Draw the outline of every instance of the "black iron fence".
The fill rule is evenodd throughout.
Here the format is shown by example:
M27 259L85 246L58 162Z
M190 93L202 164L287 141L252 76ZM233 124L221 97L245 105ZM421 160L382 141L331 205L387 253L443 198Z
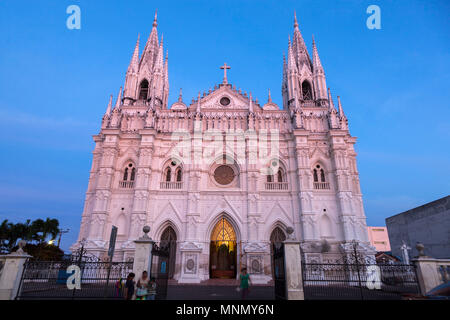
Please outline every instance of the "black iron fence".
M402 299L409 295L415 295L420 293L415 267L411 265L388 265L366 264L328 264L302 263L303 282L305 299L310 300L326 300L330 299L337 300L379 300Z
M18 295L17 299L119 299L123 299L123 290L127 274L133 271L133 262L103 262L81 261L67 261L51 262L45 261L29 261L25 263Z

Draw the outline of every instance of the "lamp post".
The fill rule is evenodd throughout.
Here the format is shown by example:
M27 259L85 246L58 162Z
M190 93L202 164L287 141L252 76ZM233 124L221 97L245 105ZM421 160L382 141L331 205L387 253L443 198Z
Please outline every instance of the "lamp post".
M59 232L59 236L57 246L59 249L60 245L62 234L67 233L71 230L69 229L61 229Z

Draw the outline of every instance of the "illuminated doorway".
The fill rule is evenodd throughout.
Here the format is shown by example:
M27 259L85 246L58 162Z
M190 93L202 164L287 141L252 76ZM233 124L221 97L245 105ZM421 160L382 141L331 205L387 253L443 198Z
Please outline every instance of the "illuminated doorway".
M211 235L210 254L210 278L236 278L237 260L237 249L236 234L232 226L225 218L221 218L214 228Z

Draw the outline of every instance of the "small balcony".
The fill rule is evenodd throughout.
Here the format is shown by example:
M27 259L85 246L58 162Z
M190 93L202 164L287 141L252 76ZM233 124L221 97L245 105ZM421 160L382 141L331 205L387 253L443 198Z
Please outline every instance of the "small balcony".
M314 182L314 189L317 190L329 190L330 188L330 183L328 182Z
M131 189L134 187L134 181L121 181L120 180L119 185L120 188Z
M160 182L160 189L164 189L181 190L183 187L183 182L172 182L162 181L164 182Z
M265 182L265 189L268 190L275 191L284 190L288 190L288 183L286 182Z

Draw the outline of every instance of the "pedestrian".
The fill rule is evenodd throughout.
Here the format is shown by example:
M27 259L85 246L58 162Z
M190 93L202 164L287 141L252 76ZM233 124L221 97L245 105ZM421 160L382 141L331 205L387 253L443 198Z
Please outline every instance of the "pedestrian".
M143 271L142 275L138 281L137 284L136 296L136 300L146 300L148 294L148 290L149 280L147 271Z
M156 292L157 285L156 282L154 278L151 278L148 290L148 300L155 300L157 290Z
M242 294L242 299L246 299L248 297L249 289L249 283L251 286L251 281L248 273L246 268L244 268L241 270L240 279L240 290Z
M123 279L121 276L115 284L115 293L116 297L120 297L122 296L124 287L123 283Z
M134 282L135 274L133 273L129 273L129 274L127 277L125 285L124 296L126 300L132 300L134 294L135 288L135 280Z

